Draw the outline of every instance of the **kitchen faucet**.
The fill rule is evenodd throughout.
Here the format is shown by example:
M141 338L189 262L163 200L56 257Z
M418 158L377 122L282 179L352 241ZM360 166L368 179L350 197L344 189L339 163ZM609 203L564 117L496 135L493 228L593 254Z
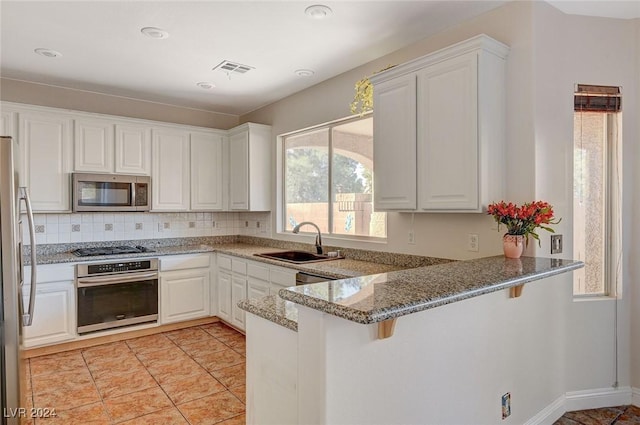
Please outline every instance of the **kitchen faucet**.
M300 230L300 228L304 225L310 225L316 228L316 229L318 233L316 237L315 245L317 253L318 254L323 254L323 251L321 238L321 234L320 230L318 226L312 222L302 222L298 224L292 230L294 234L298 234Z

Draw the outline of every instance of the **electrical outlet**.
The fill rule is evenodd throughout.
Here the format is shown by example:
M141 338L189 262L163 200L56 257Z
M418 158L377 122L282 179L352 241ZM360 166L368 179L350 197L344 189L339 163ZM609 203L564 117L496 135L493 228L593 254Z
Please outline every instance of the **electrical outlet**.
M502 418L503 420L510 416L511 412L511 400L510 393L508 392L503 395L502 396L501 400L502 412Z
M111 223L105 223L104 226L104 230L107 231L113 231L113 224Z
M245 221L245 227L249 228L247 227L249 227L249 222L247 221Z
M163 224L163 228L166 229L170 229L170 222L164 222Z
M261 223L262 222L258 221L256 223L256 228L260 228L261 227Z
M196 226L196 222L191 221L188 223L188 227L191 228L195 228Z
M408 234L408 243L411 244L415 244L415 235L413 230L410 230Z
M467 249L468 251L477 252L479 251L479 236L476 234L468 234L468 242Z
M135 223L135 230L143 230L143 223Z
M551 254L558 254L562 253L563 249L563 239L561 234L553 234L555 235L551 235Z
M36 225L34 226L35 230L35 233L45 233L45 225Z

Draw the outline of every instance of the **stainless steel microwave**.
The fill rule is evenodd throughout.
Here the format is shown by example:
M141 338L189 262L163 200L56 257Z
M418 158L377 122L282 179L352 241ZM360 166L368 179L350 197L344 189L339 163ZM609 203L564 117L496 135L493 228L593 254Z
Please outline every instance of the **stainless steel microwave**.
M73 173L73 212L134 212L149 211L151 206L151 178L146 176L107 174Z

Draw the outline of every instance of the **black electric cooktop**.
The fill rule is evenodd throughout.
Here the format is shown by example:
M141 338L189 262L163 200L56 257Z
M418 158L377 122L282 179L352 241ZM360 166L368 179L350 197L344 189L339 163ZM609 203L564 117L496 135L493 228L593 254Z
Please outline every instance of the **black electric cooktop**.
M84 248L80 248L72 251L73 254L79 257L95 256L112 255L133 254L138 253L155 252L155 251L145 247L141 246L115 246L113 247L106 247Z

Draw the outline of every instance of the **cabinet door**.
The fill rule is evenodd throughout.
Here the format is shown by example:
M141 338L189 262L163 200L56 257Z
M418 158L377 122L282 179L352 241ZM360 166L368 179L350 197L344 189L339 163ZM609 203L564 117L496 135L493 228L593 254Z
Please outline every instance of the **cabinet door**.
M250 277L249 277L247 281L247 298L252 299L259 299L268 295L269 295L269 283L270 282Z
M183 211L189 209L190 184L189 179L189 132L167 129L153 129L152 162L152 209L156 211Z
M48 211L69 212L71 208L70 199L70 175L72 168L72 156L71 119L66 116L41 112L27 112L19 114L19 126L22 163L21 185L28 186L34 211Z
M97 119L81 118L74 121L74 170L80 172L88 172L109 173L114 171L114 127L112 122Z
M115 129L115 173L142 175L150 175L151 171L151 143L150 128L146 126L138 126L131 124L116 124Z
M231 298L231 312L232 310L231 324L240 329L245 330L245 312L237 306L238 302L247 298L247 280L245 276L233 275L232 279Z
M230 163L230 181L229 208L232 210L249 210L249 170L248 166L249 146L249 135L248 130L240 133L230 136L229 141Z
M478 54L473 52L429 66L418 73L418 129L419 207L424 210L477 210L479 206L479 186L478 109Z
M191 210L221 210L223 206L223 144L224 140L222 136L216 134L196 133L191 133Z
M393 210L412 210L417 208L416 168L416 82L414 73L376 84L374 88L374 188L374 207L376 211Z
M74 281L64 281L62 282L51 282L38 285L36 290L35 307L32 325L24 328L24 347L30 347L39 346L76 339ZM25 286L22 294L29 294L30 286ZM23 300L25 307L28 302L28 295Z
M231 297L232 292L231 273L220 271L217 276L218 294L218 317L221 319L231 323L231 317L232 313L231 309L232 295Z
M160 315L162 324L189 320L207 316L209 315L209 294L210 282L208 269L197 269L193 270L178 271L164 273L160 275L161 296L161 310Z

